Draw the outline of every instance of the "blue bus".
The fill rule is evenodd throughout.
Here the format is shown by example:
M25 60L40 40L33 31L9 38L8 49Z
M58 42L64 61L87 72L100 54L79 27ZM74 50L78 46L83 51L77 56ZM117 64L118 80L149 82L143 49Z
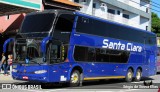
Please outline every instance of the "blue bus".
M42 12L34 12L26 15L21 27L15 38L11 38L6 41L4 45L4 52L8 52L7 48L10 43L12 43L13 51L11 48L10 52L12 51L14 55L13 69L12 74L13 79L17 80L36 81L43 83L62 82L66 82L70 83L70 86L77 86L84 81L89 80L114 79L124 79L128 82L135 81L140 81L142 77L152 76L156 74L156 57L157 53L156 36L155 34L147 31L135 28L121 24L109 21L104 19L74 11L58 10L46 10Z

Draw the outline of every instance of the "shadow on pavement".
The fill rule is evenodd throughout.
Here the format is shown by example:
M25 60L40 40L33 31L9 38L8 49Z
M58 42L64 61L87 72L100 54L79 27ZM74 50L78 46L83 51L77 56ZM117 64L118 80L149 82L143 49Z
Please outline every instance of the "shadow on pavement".
M160 72L157 72L157 75L160 75Z
M86 88L91 89L95 89L95 87L104 88L102 87L107 88L107 85L109 89L112 85L113 86L112 90L114 88L118 88L119 86L119 89L121 85L121 87L125 84L126 84L128 83L123 80L125 79L111 79L109 80L104 80L90 81L85 81L83 82L83 86L77 87L69 87L67 83L48 83L44 84L35 82L29 82L17 83L14 84L18 85L41 85L42 89L55 89L64 88L73 89L84 88L84 89ZM141 81L142 84L143 82L144 81L149 81L154 79L150 78L143 78Z

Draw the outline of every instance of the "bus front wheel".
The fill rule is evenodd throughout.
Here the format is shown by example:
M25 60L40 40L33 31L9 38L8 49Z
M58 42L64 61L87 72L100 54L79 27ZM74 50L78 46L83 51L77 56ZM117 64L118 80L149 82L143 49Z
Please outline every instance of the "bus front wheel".
M80 72L78 70L74 70L71 74L70 79L70 86L72 87L79 86L80 82Z
M141 80L142 74L142 72L139 68L136 73L135 81L138 82Z
M129 68L127 72L126 79L125 77L126 82L131 82L133 78L133 72L131 68Z

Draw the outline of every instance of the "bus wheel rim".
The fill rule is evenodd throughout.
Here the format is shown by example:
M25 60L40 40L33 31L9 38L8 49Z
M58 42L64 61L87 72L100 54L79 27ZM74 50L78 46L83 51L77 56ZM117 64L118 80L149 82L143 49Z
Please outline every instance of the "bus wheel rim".
M77 73L73 73L71 77L71 83L77 83L79 78Z
M137 77L136 75L137 79L140 79L141 75L141 73L139 72L137 72Z
M132 77L132 73L130 71L128 74L128 78L131 79Z

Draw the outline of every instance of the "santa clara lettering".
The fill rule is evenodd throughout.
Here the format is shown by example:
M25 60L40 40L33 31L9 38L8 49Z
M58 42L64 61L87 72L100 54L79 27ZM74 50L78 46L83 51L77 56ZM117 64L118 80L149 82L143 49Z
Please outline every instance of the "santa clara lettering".
M133 44L134 43L125 43L127 44L120 42L122 41L116 42L112 42L107 39L105 39L103 40L103 44L102 48L113 49L120 50L124 50L138 52L142 52L142 46L138 46Z

